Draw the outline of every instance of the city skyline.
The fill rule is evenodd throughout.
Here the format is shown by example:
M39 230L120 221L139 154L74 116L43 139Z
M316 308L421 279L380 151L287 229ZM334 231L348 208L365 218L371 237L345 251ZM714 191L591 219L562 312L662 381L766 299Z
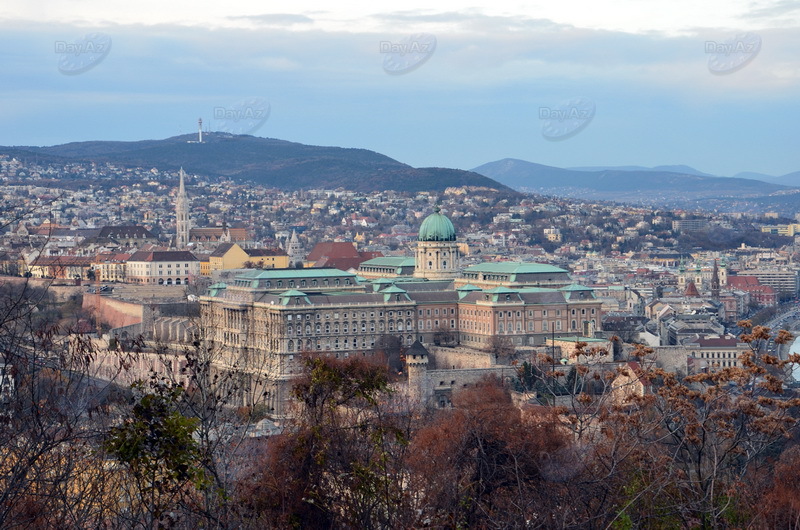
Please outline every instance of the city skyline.
M271 12L251 3L193 8L189 1L150 9L82 3L80 7L49 5L42 11L14 1L0 12L5 62L0 115L7 126L0 135L1 145L52 145L75 141L156 139L195 132L199 116L208 130L226 130L311 144L371 149L416 167L437 166L469 169L507 156L558 167L685 164L723 177L747 170L777 176L800 170L800 161L792 148L800 107L793 97L800 83L800 72L791 53L798 45L798 10L779 2L690 4L628 3L596 13L588 3L524 6L509 2L464 9L445 4L433 10L416 3L330 11L322 3L302 2L290 12ZM106 47L89 55L75 46L88 41Z

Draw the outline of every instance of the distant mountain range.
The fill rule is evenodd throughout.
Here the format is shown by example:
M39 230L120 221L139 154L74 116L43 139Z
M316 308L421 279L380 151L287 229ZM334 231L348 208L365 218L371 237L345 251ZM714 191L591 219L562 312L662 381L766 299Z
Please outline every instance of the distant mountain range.
M485 164L473 169L473 171L494 179L514 189L559 196L588 199L612 200L625 202L675 205L709 199L727 200L758 199L760 203L769 203L775 197L798 195L787 202L794 203L800 202L800 193L795 192L794 188L800 187L800 172L774 178L771 182L739 177L720 177L701 172L688 166L660 166L652 168L638 166L561 168L543 165L522 160L508 158ZM778 202L786 203L785 198Z
M196 135L183 135L165 139L130 142L95 141L71 143L47 147L0 147L0 152L16 157L35 158L43 162L86 161L105 162L124 167L153 167L176 170L182 166L187 172L210 176L222 176L240 180L250 180L265 186L288 190L316 188L342 188L363 192L389 190L408 191L441 191L450 186L480 186L514 193L511 189L483 175L463 170L443 168L415 168L376 152L364 149L314 146L275 139L220 133L206 133L202 144L194 143Z
M715 176L710 174L702 172L689 166L683 165L662 165L653 167L637 166L602 166L580 167L575 167L565 168L572 170L593 172L614 170L617 171L635 171L658 172L666 172L700 176Z
M602 166L580 167L571 167L566 169L581 171L588 171L592 172L613 170L628 171L665 172L699 176L714 177L719 177L719 175L714 175L700 171L690 166L684 165L663 165L654 167L636 166ZM733 175L732 178L739 178L769 182L782 185L796 187L800 187L800 171L794 172L780 176L775 176L762 173L745 171Z
M206 133L202 144L194 143L195 135L183 135L165 139L128 142L100 141L79 142L47 147L0 147L0 153L41 162L105 162L122 167L138 167L176 170L181 166L188 172L212 177L220 176L286 190L317 188L341 188L363 192L390 190L414 192L421 191L442 191L448 187L473 186L491 188L504 193L519 191L590 200L603 200L671 207L696 207L724 211L763 211L772 209L791 216L800 209L800 171L777 177L751 172L740 173L733 177L714 176L686 165L648 166L605 166L561 168L510 158L484 164L470 171L446 168L415 168L376 152L364 149L306 145L282 140L224 133Z

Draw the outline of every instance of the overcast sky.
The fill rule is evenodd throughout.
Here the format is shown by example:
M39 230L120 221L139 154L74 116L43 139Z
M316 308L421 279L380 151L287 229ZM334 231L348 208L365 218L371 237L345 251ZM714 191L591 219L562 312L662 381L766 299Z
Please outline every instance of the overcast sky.
M447 2L362 2L341 6L329 1L278 3L239 1L140 0L136 2L5 0L0 7L0 145L51 145L73 141L157 139L196 131L200 116L206 127L313 144L369 148L415 166L473 167L508 156L556 166L687 164L718 176L750 171L779 175L800 170L800 1L649 0L520 2L495 0L484 5Z

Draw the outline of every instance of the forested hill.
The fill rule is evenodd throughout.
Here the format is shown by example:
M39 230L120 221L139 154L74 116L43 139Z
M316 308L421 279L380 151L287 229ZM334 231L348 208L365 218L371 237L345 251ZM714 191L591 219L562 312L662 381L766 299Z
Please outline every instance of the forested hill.
M196 135L183 135L165 139L130 142L95 141L71 143L47 147L0 147L0 152L19 157L38 157L42 160L72 160L106 162L121 166L156 167L162 169L176 169L182 166L187 172L210 176L221 176L242 180L250 180L262 185L289 190L304 188L342 188L363 192L387 190L410 191L441 191L450 186L480 186L511 193L510 188L490 178L473 172L446 168L415 168L376 152L364 149L306 145L282 140L220 133L206 133L203 143L195 143Z

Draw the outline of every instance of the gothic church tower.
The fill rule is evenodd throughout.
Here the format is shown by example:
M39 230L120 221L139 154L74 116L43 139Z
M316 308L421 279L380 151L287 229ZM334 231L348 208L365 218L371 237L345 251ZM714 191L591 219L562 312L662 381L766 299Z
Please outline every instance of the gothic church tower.
M187 248L189 241L190 222L189 217L189 203L185 188L185 172L181 167L180 172L180 181L179 188L176 200L176 239L175 244L177 249L183 249Z

